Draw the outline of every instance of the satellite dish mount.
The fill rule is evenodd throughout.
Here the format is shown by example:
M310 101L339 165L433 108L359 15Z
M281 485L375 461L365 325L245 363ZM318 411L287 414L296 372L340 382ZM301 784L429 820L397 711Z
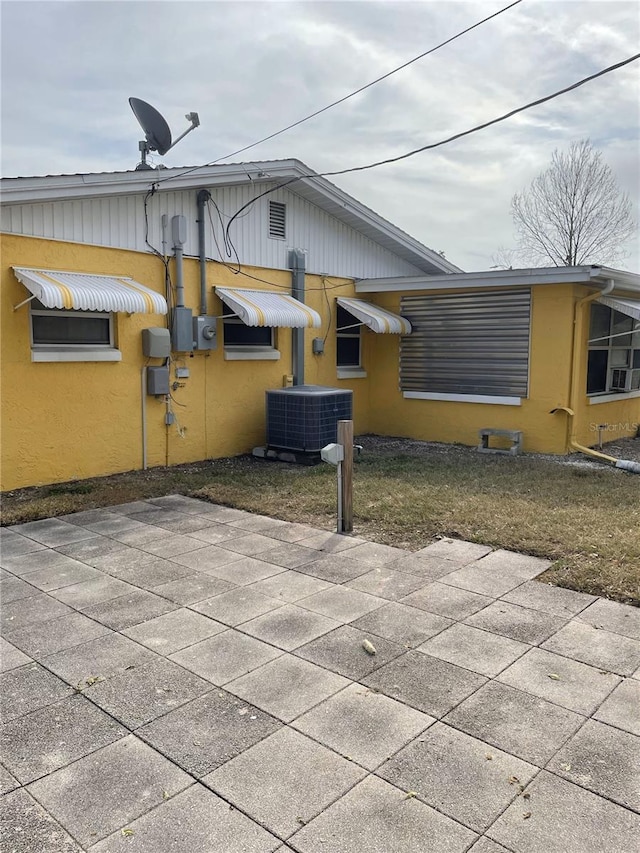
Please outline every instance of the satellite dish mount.
M173 142L170 128L163 116L152 106L139 98L131 97L129 101L132 110L145 134L145 140L139 141L139 149L141 153L141 162L136 166L136 170L150 170L155 168L148 164L146 158L151 151L157 151L162 157L190 132L199 126L199 118L197 112L191 112L185 116L192 125Z

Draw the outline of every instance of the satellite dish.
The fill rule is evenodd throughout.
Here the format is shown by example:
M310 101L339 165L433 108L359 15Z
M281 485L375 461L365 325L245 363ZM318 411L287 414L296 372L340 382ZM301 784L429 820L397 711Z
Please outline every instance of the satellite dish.
M165 155L172 146L172 138L170 129L165 119L153 106L138 98L130 97L129 102L135 115L145 134L150 151L157 151L161 155Z
M160 112L148 103L138 98L130 97L129 104L145 134L146 139L138 144L142 159L140 163L136 166L136 170L145 170L154 168L145 162L147 154L151 151L157 151L161 156L165 154L179 141L191 131L200 125L198 113L192 112L186 115L187 120L191 121L191 126L173 142L171 131L168 124Z

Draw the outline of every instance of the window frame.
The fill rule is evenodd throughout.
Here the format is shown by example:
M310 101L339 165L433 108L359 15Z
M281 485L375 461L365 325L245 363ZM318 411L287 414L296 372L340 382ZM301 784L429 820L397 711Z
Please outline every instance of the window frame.
M253 342L248 340L243 343L227 343L225 339L225 329L230 325L241 327L245 329L255 328L246 325L238 315L223 316L223 335L222 335L224 355L225 360L280 360L280 354L277 345L276 327L259 327L269 329L271 343Z
M113 312L103 312L53 308L49 309L36 299L29 303L29 336L32 362L121 361L122 355L116 344L116 325ZM76 320L95 318L108 321L109 343L78 342L71 340L61 343L49 343L37 341L35 336L33 318L38 316L61 318L70 318Z
M587 396L593 401L606 397L616 398L622 395L640 395L640 327L633 318L607 305L593 302L590 309L587 344L586 377L585 383ZM589 365L591 352L606 353L605 389L589 390L590 380ZM606 336L599 333L593 338L594 310L606 311L610 317ZM626 370L630 372L629 387L625 389L612 388L614 371ZM621 322L630 322L631 330L618 332L614 328ZM622 353L626 353L626 364L614 364L615 358ZM628 345L622 346L615 345L619 340L628 336L630 340ZM637 361L638 367L633 366Z
M365 324L357 318L341 305L337 304L336 319L336 368L338 378L362 378L367 376L366 371L363 366L363 328ZM340 362L340 347L339 345L341 340L354 340L356 338L358 342L358 364L346 364ZM353 322L348 325L344 326L339 325L341 314L347 315Z

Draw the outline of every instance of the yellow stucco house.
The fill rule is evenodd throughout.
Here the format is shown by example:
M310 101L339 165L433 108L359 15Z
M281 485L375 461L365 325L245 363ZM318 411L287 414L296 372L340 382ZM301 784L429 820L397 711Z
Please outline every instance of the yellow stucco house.
M523 432L523 450L564 454L581 445L593 446L604 428L605 441L637 433L640 417L640 275L600 267L553 268L465 273L294 159L213 167L3 179L1 295L2 353L2 490L242 453L265 442L265 391L289 385L311 384L352 390L355 431L475 445L482 427Z

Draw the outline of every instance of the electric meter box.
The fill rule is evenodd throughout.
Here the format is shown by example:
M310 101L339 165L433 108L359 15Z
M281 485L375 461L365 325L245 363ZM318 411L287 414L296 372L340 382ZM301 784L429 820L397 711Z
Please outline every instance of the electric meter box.
M189 352L193 351L192 315L192 310L185 307L176 307L173 311L172 338L173 350L176 352Z
M199 350L213 350L217 349L217 317L202 315L193 318L193 335L194 349Z
M162 396L170 394L169 379L169 366L147 367L147 394L151 396Z
M161 327L150 327L142 330L142 347L144 356L152 358L166 358L170 356L171 346L170 333L168 329Z

